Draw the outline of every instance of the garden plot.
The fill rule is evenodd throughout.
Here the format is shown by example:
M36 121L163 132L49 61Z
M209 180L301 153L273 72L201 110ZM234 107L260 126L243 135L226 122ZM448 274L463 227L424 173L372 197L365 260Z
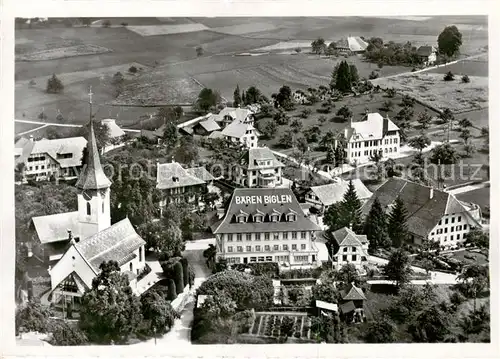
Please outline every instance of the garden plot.
M266 22L250 22L252 23L239 24L220 27L212 27L211 29L212 31L224 33L232 35L241 35L259 32L266 31L273 31L277 29L277 25L272 23Z
M84 45L80 45L65 47L58 48L36 52L16 56L16 60L21 61L39 61L59 59L77 56L93 55L106 53L112 51L104 47L88 44Z
M291 337L306 340L311 340L311 319L304 313L282 313L277 312L273 313L256 313L255 320L248 333L256 336L273 337L277 338L281 336L281 323L284 317L290 317L294 319L294 332Z
M130 30L140 35L145 37L150 36L165 35L185 33L209 30L211 30L203 24L195 23L190 24L163 25L130 26L126 27Z
M457 76L454 81L444 81L442 74L421 73L373 80L373 85L379 85L383 88L393 88L402 93L410 96L430 106L441 110L445 108L450 108L452 112L456 113L482 109L488 107L488 77L482 77L470 76L470 83L461 83L461 79Z

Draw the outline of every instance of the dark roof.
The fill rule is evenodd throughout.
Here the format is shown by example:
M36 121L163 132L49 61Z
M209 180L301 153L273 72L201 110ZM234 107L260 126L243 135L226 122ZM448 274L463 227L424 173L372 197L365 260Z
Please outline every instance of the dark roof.
M349 44L347 39L343 38L338 41L334 42L334 48L339 49L349 49Z
M87 162L84 166L76 184L76 187L82 190L95 190L109 188L111 185L111 181L106 176L102 168L94 132L93 123L91 120L90 125L90 131L87 146Z
M430 199L431 188L423 185L400 178L392 177L376 190L372 198L365 203L362 208L362 214L367 215L371 208L375 198L378 198L382 206L386 210L390 210L392 205L399 195L402 200L408 213L407 223L409 232L418 236L427 237L430 232L445 214L462 213L467 212L467 209L452 195L441 190L433 189L433 195Z
M304 213L291 189L287 188L236 188L234 192L224 218L220 225L212 230L215 234L224 233L241 233L264 232L297 231L320 231L321 229L318 225L312 222ZM236 223L236 217L239 214L248 214L248 221L243 223ZM253 216L258 212L264 216L264 221L260 222L253 222ZM276 212L279 216L279 222L273 222L269 221L270 215ZM291 213L296 214L296 220L290 222L286 221L286 214Z
M366 298L362 290L354 285L355 284L350 284L347 288L347 289L343 291L342 296L342 300L347 300L351 301L356 300L366 300Z
M340 311L345 314L354 311L356 308L352 300L348 302L344 303L339 306Z
M344 227L332 233L333 236L337 242L339 246L360 246L368 241L366 235L358 235L353 231L346 227Z
M424 56L428 57L429 56L436 51L435 47L431 46L422 46L418 48L417 53L420 56Z

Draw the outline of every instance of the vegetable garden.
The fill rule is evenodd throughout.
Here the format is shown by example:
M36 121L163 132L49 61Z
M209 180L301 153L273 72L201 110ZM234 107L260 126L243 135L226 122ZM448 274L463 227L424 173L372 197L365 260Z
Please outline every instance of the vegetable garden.
M282 313L262 312L260 313L256 313L255 320L248 333L248 334L256 336L272 337L279 338L281 336L281 323L284 317L290 317L294 319L293 334L290 336L297 339L307 340L311 340L311 322L310 317L305 314L299 313Z

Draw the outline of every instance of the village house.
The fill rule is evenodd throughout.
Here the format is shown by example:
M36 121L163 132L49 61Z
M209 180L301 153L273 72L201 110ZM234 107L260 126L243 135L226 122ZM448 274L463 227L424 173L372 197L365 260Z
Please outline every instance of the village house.
M316 233L321 230L319 226L311 221L304 213L290 188L265 189L261 188L238 188L234 191L227 209L222 218L211 227L216 239L217 260L225 259L228 264L241 263L276 262L281 266L306 268L320 264L318 257L318 249L315 244Z
M430 66L435 64L437 60L437 51L435 47L433 46L420 46L417 50L417 54L420 59L425 66Z
M356 37L350 36L347 39L349 50L353 53L357 54L365 52L369 44L360 37Z
M83 150L87 144L87 140L83 137L76 137L56 139L44 139L36 141L31 135L30 138L20 138L15 144L15 161L16 167L23 163L23 175L25 179L44 180L48 180L52 175L61 179L75 179L82 165Z
M162 194L162 198L159 204L161 212L165 206L170 203L186 203L198 205L202 195L207 189L207 182L202 178L197 175L203 176L213 181L213 176L198 169L184 169L181 165L173 160L169 163L157 164L157 183L156 188L160 190Z
M341 299L339 307L339 311L341 316L345 322L352 323L357 323L366 321L366 317L364 311L364 302L366 301L366 297L363 292L361 288L356 287L352 282L345 289L341 291Z
M382 206L389 214L398 195L404 203L408 214L407 225L410 236L409 240L410 244L417 245L421 244L423 240L428 240L438 242L442 248L456 248L465 241L465 235L473 229L482 229L482 215L480 207L475 204L460 201L452 194L403 179L394 177L389 179L375 191L371 199L362 206L362 213L365 217L371 208L374 199L378 198Z
M238 163L233 166L231 173L231 180L240 185L247 187L257 187L272 188L277 187L283 184L282 169L286 166L277 159L269 148L265 147L256 147L245 150Z
M339 52L342 53L347 54L351 52L350 49L349 44L347 39L343 38L335 42L333 42L334 49Z
M343 133L338 136L335 142L335 147L340 146L344 149L346 158L349 163L354 163L359 164L369 162L372 155L378 153L385 157L400 152L400 141L399 128L387 117L383 117L378 113L368 113L362 121L354 122L350 121L349 125L346 126Z
M345 264L352 264L361 273L365 273L364 265L366 265L369 257L368 250L369 241L365 235L358 235L348 228L344 227L332 233L335 240L337 242L336 251L332 256L333 265L336 270L340 270Z
M235 120L230 124L225 127L220 133L222 137L234 143L243 145L248 148L253 148L257 147L258 139L260 134L255 128L252 123L244 121L239 120ZM218 131L214 131L212 135L216 133Z
M135 279L145 268L144 248L145 242L135 231L127 217L111 226L110 199L110 189L111 183L104 173L101 165L93 127L91 122L88 143L89 154L87 163L80 174L76 183L78 206L77 211L33 218L33 223L38 237L43 247L48 250L47 259L48 270L51 278L51 293L49 297L55 305L65 307L70 304L76 311L80 300L86 290L91 288L92 280L100 271L100 266L103 262L112 260L117 261L121 269L129 277L131 286L134 290L137 283Z
M334 177L333 183L329 184L311 187L305 194L305 202L309 203L319 211L324 213L328 207L343 200L343 196L347 191L350 182L338 177ZM370 198L372 194L359 178L357 178L352 180L357 196L363 203Z
M116 123L116 119L103 119L100 124L106 125L109 130L109 142L103 149L104 153L105 152L117 147L115 146L120 146L123 142L126 134L125 131L120 128Z

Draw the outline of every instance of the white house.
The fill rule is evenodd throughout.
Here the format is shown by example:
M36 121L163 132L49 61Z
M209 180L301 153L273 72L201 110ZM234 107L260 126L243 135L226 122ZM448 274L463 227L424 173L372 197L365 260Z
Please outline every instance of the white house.
M26 179L32 178L35 180L47 180L53 175L59 178L70 179L75 179L82 165L83 150L87 144L87 140L83 137L76 137L56 139L51 140L45 139L35 141L32 135L29 139L25 138L19 139L15 144L15 165L24 164L23 174Z
M436 63L437 59L437 51L435 47L433 46L420 46L417 51L417 55L421 58L423 64L427 66L433 65Z
M282 169L285 165L277 159L269 148L265 147L254 147L246 150L241 157L238 163L236 164L231 172L232 181L246 187L276 187L283 184Z
M351 121L345 128L343 133L341 133L335 142L335 146L343 146L348 163L355 163L359 164L368 162L373 154L379 153L383 156L390 154L400 152L400 139L399 128L387 117L383 118L379 113L368 113L362 121L354 122Z
M238 119L235 120L224 128L221 133L222 137L226 138L234 143L239 143L244 146L248 148L253 148L257 147L258 139L260 134L253 125L253 122L247 121L243 121Z
M369 258L368 249L369 242L368 241L366 235L358 235L349 228L344 227L332 233L337 243L338 251L332 255L332 257L334 268L338 270L347 264L353 264L359 272L364 272L364 266Z
M374 199L378 198L383 208L388 212L392 210L394 202L398 196L402 199L408 214L407 225L410 236L410 244L420 245L424 239L437 242L444 248L456 248L459 244L464 242L466 234L473 229L482 229L482 214L479 206L472 203L461 202L452 194L403 179L394 177L389 179L375 191L371 199L362 206L362 213L365 217L371 208Z

